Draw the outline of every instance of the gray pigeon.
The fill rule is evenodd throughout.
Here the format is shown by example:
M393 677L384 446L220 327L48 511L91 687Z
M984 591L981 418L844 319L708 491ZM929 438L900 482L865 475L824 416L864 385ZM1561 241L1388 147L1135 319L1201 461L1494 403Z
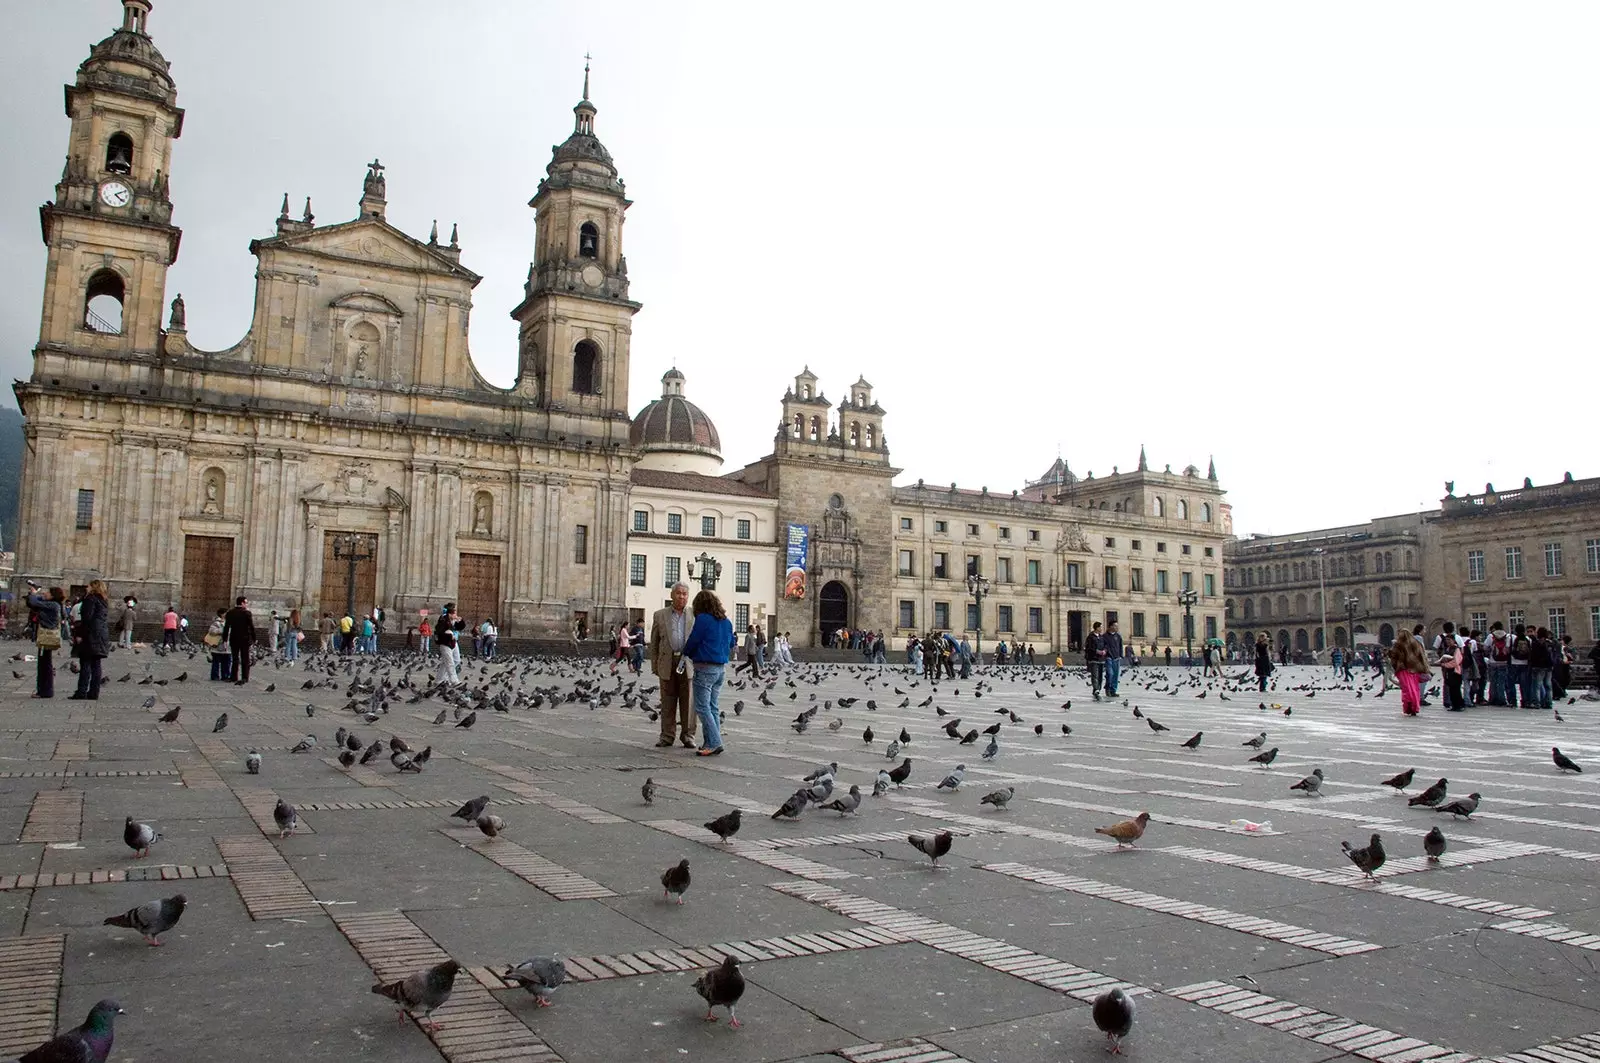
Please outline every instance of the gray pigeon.
M247 755L245 762L247 773L251 775L260 775L262 759L260 754L256 749L251 749Z
M1449 813L1457 817L1470 819L1471 815L1477 810L1481 797L1480 793L1474 792L1463 798L1458 798L1447 803L1440 804L1435 810L1442 813Z
M886 759L893 760L898 757L901 747L901 743L896 739L892 739L886 749L885 755Z
M431 1013L445 1003L452 993L454 980L461 966L456 961L448 961L391 983L380 983L373 986L370 992L388 997L400 1005L399 1019L403 1022L406 1011L422 1011L422 1017L418 1024L433 1030L440 1029L439 1024L431 1020Z
M213 728L212 733L219 733L226 729L228 722L228 712L222 712L215 722Z
M336 748L343 748L349 733L347 729L342 725L336 729L335 741L334 744Z
M1447 839L1439 827L1434 826L1423 839L1423 848L1429 862L1437 862L1447 849Z
M280 839L295 831L298 825L297 809L279 797L273 812L274 821L279 830Z
M715 834L725 843L739 832L741 825L741 810L736 808L715 819L704 824L705 828Z
M308 752L316 750L317 740L315 734L309 734L288 751L295 754ZM342 746L342 739L340 743Z
M1250 762L1256 763L1263 767L1269 767L1278 755L1279 747L1274 746L1263 752L1258 754L1253 757L1249 758Z
M1120 988L1113 988L1095 999L1092 1008L1092 1016L1097 1028L1106 1034L1112 1045L1111 1053L1121 1054L1120 1041L1131 1032L1135 1016L1135 1002Z
M1015 789L1011 785L1003 789L994 791L986 795L981 799L980 804L993 805L998 810L1004 810L1014 795Z
M656 784L648 776L641 788L641 795L646 804L652 804L656 790Z
M739 961L732 954L724 955L721 966L704 972L694 984L695 991L706 1001L708 1008L705 1021L716 1021L713 1009L718 1006L724 1006L729 1010L730 1026L737 1028L742 1025L735 1013L735 1006L745 990L745 981L739 969Z
M833 776L824 776L809 787L802 787L811 803L820 804L828 800L831 796L835 785Z
M507 981L515 982L534 996L538 1007L551 1006L550 994L567 979L567 970L562 960L555 956L540 956L528 959L506 971L502 976Z
M1267 732L1262 731L1257 736L1242 743L1243 746L1250 747L1259 750L1264 746L1267 736Z
M837 798L822 807L839 812L841 816L857 813L861 802L861 793L858 785L852 784L846 796Z
M932 862L936 867L938 858L948 853L953 843L953 835L948 829L931 834L912 834L907 837L908 842L920 851L929 856Z
M806 807L809 801L809 790L801 789L792 794L777 811L772 814L771 819L797 819Z
M124 842L141 857L147 856L151 845L162 836L150 826L142 823L136 823L131 816L125 819Z
M680 863L667 869L661 876L661 881L664 888L664 899L676 894L678 898L678 905L683 903L683 895L689 887L691 879L688 859L682 859Z
M455 724L456 728L469 729L476 723L477 717L476 711L470 711Z
M20 1057L17 1063L106 1063L112 1049L114 1040L114 1018L125 1012L115 1000L105 999L97 1003L80 1026L60 1034L44 1044Z
M1370 878L1382 866L1386 859L1386 853L1383 847L1379 833L1372 833L1368 847L1354 848L1347 842L1341 840L1341 848L1349 859Z
M492 839L498 836L505 828L505 824L502 818L496 815L484 813L478 816L475 821L478 828L484 835Z
M158 700L153 695L146 698L140 707L146 710L153 708Z
M999 748L997 736L991 736L989 743L981 755L981 759L986 760L991 760L997 755Z
M1290 790L1302 790L1309 796L1320 796L1320 791L1323 781L1323 773L1321 767L1313 768L1311 774L1291 785Z
M956 768L937 784L936 789L941 790L957 790L962 783L966 768L966 764L958 764Z
M182 916L186 905L186 897L180 894L172 897L139 905L120 915L108 917L103 921L103 925L127 928L140 932L149 946L160 946L159 935L174 927Z
M819 766L803 778L804 782L814 783L826 776L831 777L836 776L838 770L836 761L828 764Z
M875 780L872 796L879 797L886 793L891 783L888 771L884 769L880 769Z
M471 822L476 821L490 802L490 797L486 795L482 795L466 802L459 808L451 814L451 818L459 818Z

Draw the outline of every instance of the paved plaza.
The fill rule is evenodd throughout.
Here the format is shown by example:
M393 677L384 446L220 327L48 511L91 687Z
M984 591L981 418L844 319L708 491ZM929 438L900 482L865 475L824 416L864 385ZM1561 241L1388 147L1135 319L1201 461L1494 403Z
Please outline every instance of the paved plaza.
M101 701L68 701L72 676L58 677L56 701L31 701L33 662L13 660L0 714L0 1059L29 1050L109 996L123 1005L113 1059L334 1061L689 1060L903 1063L1100 1060L1109 1047L1089 1016L1093 998L1119 984L1138 1002L1128 1059L1572 1063L1600 1059L1600 705L1580 700L1553 713L1488 708L1402 719L1396 692L1334 687L1328 669L1283 668L1265 699L1176 668L1134 672L1115 701L1092 702L1081 673L998 669L933 688L895 668L803 667L769 689L725 687L725 755L653 747L658 731L599 662L507 660L467 667L468 686L516 695L508 713L484 703L471 729L433 723L446 702L398 688L375 724L359 717L373 700L358 678L425 685L429 671L406 661L259 663L248 688L207 682L203 658L116 652ZM838 762L837 792L873 781L903 727L912 776L850 817L812 807L793 823L768 818L818 764ZM450 958L463 967L428 1033L369 988ZM693 980L731 952L747 979L738 1028L707 1022ZM434 754L421 774L396 772L387 755L346 771L335 760L334 733L342 724L368 743L395 737ZM188 908L157 949L103 918L181 891ZM571 974L547 1008L497 976L508 964L553 952ZM1465 820L1406 803L1441 776L1452 797L1481 792L1481 810ZM481 793L507 828L493 841L448 813ZM1388 862L1368 881L1340 851L1381 833ZM961 733L1002 723L996 756L946 738L939 725L959 716ZM1123 850L1093 828L1149 811L1145 837ZM662 898L661 872L687 857L693 880L681 906ZM956 836L936 869L905 835L943 829ZM142 860L121 839L128 815L163 835ZM738 807L744 828L727 846L700 825ZM280 842L271 811L280 796L299 808L300 829ZM1264 730L1278 759L1263 769L1240 743ZM1437 824L1449 840L1440 864L1423 858L1422 837ZM1327 781L1316 798L1288 788L1317 766ZM1379 783L1408 767L1417 775L1404 795ZM1587 769L1564 775L1550 759L1555 745ZM934 787L958 762L968 769L957 792ZM1006 785L1017 795L998 812L979 798ZM585 676L609 696L565 698ZM803 735L790 722L811 705L820 707ZM289 752L308 733L319 739L312 753ZM264 760L258 777L244 770L249 749Z

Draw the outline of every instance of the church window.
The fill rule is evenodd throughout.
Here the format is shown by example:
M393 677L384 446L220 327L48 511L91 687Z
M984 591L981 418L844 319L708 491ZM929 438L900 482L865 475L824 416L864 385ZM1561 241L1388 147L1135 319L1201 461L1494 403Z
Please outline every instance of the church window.
M809 439L812 441L819 441L821 437L820 434L821 431L820 420L817 415L813 415L810 420Z
M119 131L109 138L106 155L105 171L126 175L132 173L133 151L134 147L132 139L128 134Z
M849 442L852 447L860 447L861 430L859 422L852 422L849 431Z
M1158 496L1152 497L1152 515L1159 518L1165 516L1165 508L1163 499Z
M1213 519L1213 511L1210 503L1202 503L1201 508L1201 521L1207 523L1211 523Z
M596 344L588 340L578 342L574 350L572 391L583 394L598 394L600 390L600 351Z
M75 526L77 530L92 530L95 492L91 489L80 489L77 493L76 522Z
M793 438L798 439L803 439L805 432L805 423L803 414L796 413L794 417L793 434Z
M579 251L580 257L592 259L599 258L599 229L591 222L584 222L580 228L579 235Z
M1186 500L1181 499L1177 501L1176 514L1177 518L1181 520L1187 520L1189 515L1188 509L1188 505Z
M574 548L574 563L582 565L588 563L588 526L583 524L575 525L573 542Z
M868 424L865 429L865 447L868 449L876 449L875 432L873 425Z
M90 331L107 334L119 334L123 331L122 322L125 288L121 275L111 269L102 269L91 276L86 289L84 327Z

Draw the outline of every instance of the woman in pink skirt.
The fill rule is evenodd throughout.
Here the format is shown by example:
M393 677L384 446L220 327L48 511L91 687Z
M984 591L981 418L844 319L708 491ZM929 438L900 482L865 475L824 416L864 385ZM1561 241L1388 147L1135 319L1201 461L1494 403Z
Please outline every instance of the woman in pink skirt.
M1421 642L1410 633L1402 631L1388 651L1401 691L1402 710L1407 715L1418 715L1420 711L1421 693L1432 674Z

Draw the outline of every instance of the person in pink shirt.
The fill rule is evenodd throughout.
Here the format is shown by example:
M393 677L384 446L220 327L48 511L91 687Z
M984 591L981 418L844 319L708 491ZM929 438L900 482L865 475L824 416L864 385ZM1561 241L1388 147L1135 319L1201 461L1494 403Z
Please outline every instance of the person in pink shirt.
M170 604L168 609L163 616L163 646L167 648L176 648L179 623L179 615L174 606Z

